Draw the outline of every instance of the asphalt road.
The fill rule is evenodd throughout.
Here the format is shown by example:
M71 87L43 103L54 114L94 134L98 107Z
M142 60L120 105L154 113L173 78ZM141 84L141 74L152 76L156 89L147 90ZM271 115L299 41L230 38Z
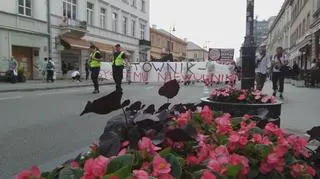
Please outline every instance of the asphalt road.
M0 179L5 179L10 178L22 169L28 168L33 165L37 165L44 170L50 169L60 163L77 155L79 152L86 151L88 146L94 142L102 133L107 120L112 116L117 114L117 112L103 116L99 116L95 114L91 114L80 117L79 115L88 100L92 100L109 93L115 88L112 86L104 86L98 96L91 94L92 88L87 88L67 89L46 91L28 92L0 93ZM150 86L134 84L129 86L124 86L124 98L131 99L141 100L146 104L154 104L158 107L167 101L165 98L158 96L157 91L160 86ZM191 101L198 102L200 97L204 96L203 87L190 87L183 88L173 102L177 101L187 102Z
M48 91L24 92L0 93L0 179L6 179L10 178L22 169L28 168L34 165L38 165L43 171L54 168L57 165L77 155L78 153L87 151L89 145L95 142L102 132L107 120L120 112L115 112L108 115L102 116L94 114L90 114L80 117L79 115L88 100L92 100L109 93L114 89L114 86L104 86L101 90L102 93L98 95L91 94L92 89L87 87L71 89L52 90ZM297 88L290 85L285 85L285 100L282 109L281 126L289 131L301 134L315 125L320 125L320 120L318 116L320 115L320 89L315 89ZM158 107L167 101L165 98L158 96L157 92L160 86L154 85L133 84L124 86L124 99L141 100L146 104L154 104ZM199 102L199 98L205 96L203 86L199 86L182 87L180 93L171 103L188 102ZM264 92L272 95L271 84L267 82Z

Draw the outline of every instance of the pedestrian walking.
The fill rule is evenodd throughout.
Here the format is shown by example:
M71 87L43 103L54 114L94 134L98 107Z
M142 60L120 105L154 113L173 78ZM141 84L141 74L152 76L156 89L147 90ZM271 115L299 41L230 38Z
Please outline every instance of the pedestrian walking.
M92 81L94 85L94 91L91 93L95 94L99 93L99 83L98 79L100 71L101 62L102 58L100 50L95 46L93 45L92 44L90 48L91 50L90 58L89 65L90 63L91 77Z
M268 68L269 62L268 58L269 59L266 54L266 48L265 46L261 46L259 50L259 54L257 58L256 57L255 67L255 71L256 77L255 75L256 83L256 89L260 91L262 91L265 82L267 78Z
M44 58L44 60L41 65L41 67L42 81L45 82L46 81L46 77L47 73L46 75L47 69L48 58Z
M288 61L285 56L283 52L283 48L282 47L278 47L276 51L277 51L277 53L273 58L272 63L271 61L272 75L272 79L273 87L274 93L273 91L273 96L276 96L277 92L279 91L280 95L279 97L282 99L285 97L283 97L284 87L284 74L282 73L282 69L286 66L288 65ZM279 85L279 89L278 88L278 83Z
M90 73L90 67L89 60L86 60L85 66L86 80L88 80Z
M215 65L213 61L208 61L206 64L206 66L208 77L209 78L210 86L213 86L214 81L213 79L215 67Z
M9 62L9 70L10 82L14 84L15 83L17 82L17 75L18 77L17 70L17 62L13 56L12 56Z
M68 72L68 65L64 60L62 63L62 68L61 66L62 70L61 68L62 72L63 77L67 77L66 76Z
M125 63L126 56L124 52L124 51L121 50L121 48L120 44L117 44L114 49L114 52L112 62L112 66L113 78L116 84L116 90L118 91L122 91L121 85L123 77L123 71Z
M49 59L46 66L47 74L47 82L51 82L50 81L53 83L55 79L54 80L54 75L55 65L52 59L53 58L49 58Z

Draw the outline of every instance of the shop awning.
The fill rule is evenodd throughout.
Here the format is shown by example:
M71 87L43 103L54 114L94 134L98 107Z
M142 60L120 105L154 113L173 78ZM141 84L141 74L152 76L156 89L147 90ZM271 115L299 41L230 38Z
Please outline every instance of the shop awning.
M70 47L82 49L89 49L90 47L90 43L86 41L81 39L77 39L68 37L62 37L61 40L69 45L70 45Z
M108 53L113 53L113 49L112 45L105 44L97 42L93 42L94 45L98 48L99 48L100 51Z

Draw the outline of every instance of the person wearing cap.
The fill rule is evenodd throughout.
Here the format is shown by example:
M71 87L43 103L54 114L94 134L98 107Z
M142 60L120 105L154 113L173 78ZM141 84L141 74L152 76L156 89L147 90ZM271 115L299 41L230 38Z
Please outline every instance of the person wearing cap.
M124 60L126 57L125 53L121 50L120 44L117 44L114 49L114 52L112 62L113 78L116 84L116 90L121 91L122 91L121 84L123 78L123 74L124 64L125 64Z
M90 46L91 51L89 64L91 72L91 78L94 85L94 89L93 94L96 94L100 92L99 89L99 84L98 79L100 71L101 62L101 58L102 58L100 50L95 46L93 45Z

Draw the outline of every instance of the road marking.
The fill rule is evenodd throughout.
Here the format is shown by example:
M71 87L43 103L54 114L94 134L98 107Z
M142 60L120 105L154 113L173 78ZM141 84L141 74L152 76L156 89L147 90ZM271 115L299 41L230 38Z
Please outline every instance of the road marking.
M36 96L52 95L59 94L65 94L74 92L83 91L82 89L77 89L79 90L71 90L56 92L49 92L36 94Z
M9 100L16 99L20 99L23 97L21 96L15 96L11 97L6 97L0 98L0 102L2 100Z

